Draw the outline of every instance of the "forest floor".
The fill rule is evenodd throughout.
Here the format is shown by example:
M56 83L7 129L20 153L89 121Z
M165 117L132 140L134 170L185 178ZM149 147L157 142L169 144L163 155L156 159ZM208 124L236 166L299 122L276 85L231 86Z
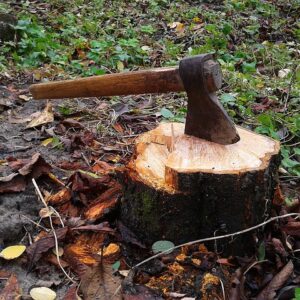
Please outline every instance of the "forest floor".
M0 2L0 13L9 13L15 16L17 38L0 44L0 250L12 245L26 245L26 253L20 256L10 249L0 253L0 299L29 299L34 288L46 287L55 292L60 299L103 299L248 299L300 299L300 267L299 263L300 241L300 221L291 217L273 222L266 227L264 237L258 244L256 256L250 257L225 257L202 244L187 246L152 260L136 268L132 267L154 254L151 245L145 245L117 219L122 190L115 177L115 173L126 164L131 156L135 139L139 134L155 127L162 121L184 122L186 110L186 95L182 93L60 100L33 100L28 89L30 84L35 83L149 68L176 65L182 57L204 53L214 53L222 68L224 83L218 95L223 105L237 124L280 141L282 161L279 171L280 185L277 189L272 216L288 213L300 213L300 47L299 0L193 1L143 0L129 1L79 0L66 2L61 0L45 1L34 0L20 1ZM41 290L51 298L51 290Z

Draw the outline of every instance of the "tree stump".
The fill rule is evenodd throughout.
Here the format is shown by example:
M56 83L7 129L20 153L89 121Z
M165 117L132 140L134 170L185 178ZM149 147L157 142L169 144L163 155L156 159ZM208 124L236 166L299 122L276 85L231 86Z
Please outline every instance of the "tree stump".
M268 218L274 191L279 160L280 145L277 141L242 128L236 127L241 141L230 145L221 145L184 134L184 124L178 123L162 123L155 129L143 134L137 139L135 155L128 164L125 175L126 182L121 207L121 219L139 238L148 243L163 239L167 239L177 244L203 238L231 233L251 227L263 221ZM234 241L222 241L218 243L226 254L253 254L254 247L256 242L253 233L238 236Z

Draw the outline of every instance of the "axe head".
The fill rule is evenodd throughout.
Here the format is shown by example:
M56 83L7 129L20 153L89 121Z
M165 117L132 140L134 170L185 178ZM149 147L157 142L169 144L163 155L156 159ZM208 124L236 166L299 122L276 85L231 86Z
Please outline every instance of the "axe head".
M190 135L213 142L226 145L227 144L232 144L240 140L240 138L232 121L222 106L214 92L220 88L222 84L222 76L219 64L213 61L211 54L204 54L183 59L180 63L179 68L179 73L188 97L188 101L187 114L185 128L185 134Z

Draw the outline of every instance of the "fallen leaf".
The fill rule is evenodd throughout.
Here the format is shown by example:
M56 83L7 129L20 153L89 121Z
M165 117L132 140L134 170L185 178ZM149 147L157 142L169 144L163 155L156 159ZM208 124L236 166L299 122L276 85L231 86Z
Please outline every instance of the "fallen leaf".
M175 29L175 31L178 36L182 36L184 33L185 27L183 23L179 22L173 22L167 25L172 29Z
M281 230L290 235L300 237L300 222L295 221L291 221L284 225L281 226Z
M96 220L111 212L112 210L116 209L118 201L120 197L121 193L121 188L120 184L116 183L114 187L111 188L106 191L96 199L93 202L87 209L84 214L85 218L89 219L90 220Z
M56 293L52 290L50 288L44 287L38 287L36 288L32 288L30 291L30 296L35 300L52 300L56 299Z
M64 126L71 128L79 129L83 129L84 127L79 121L69 118L65 119L61 122Z
M166 251L165 254L170 254L173 250L172 248L176 245L170 241L165 240L161 240L156 242L152 245L152 250L154 254L155 254Z
M38 113L29 123L26 128L31 128L36 127L40 125L50 123L54 121L54 117L52 109L52 105L49 103L48 102L44 110L43 111Z
M219 258L218 260L217 258L217 263L222 264L220 265L233 266L234 268L235 265L230 262L229 261L227 258Z
M216 276L210 273L206 273L203 278L201 287L201 291L203 295L203 299L210 299L206 297L208 296L206 295L214 293L217 294L217 290L219 285L220 285L220 279Z
M25 95L19 95L18 97L23 100L27 102L28 101L32 99L33 98Z
M117 223L117 227L119 231L124 242L133 244L144 249L146 249L146 246L138 240L135 234L121 222L119 220Z
M77 292L78 286L75 284L73 284L68 290L66 294L64 295L63 300L80 300L82 299L78 296Z
M92 266L98 263L100 256L96 254L100 251L100 250L104 242L107 233L98 232L96 233L82 233L78 236L76 238L74 242L64 247L64 259L69 263L71 268L78 274L82 274L86 269L85 265L88 266Z
M88 225L76 227L75 227L70 230L85 231L94 231L107 232L114 233L115 231L115 230L109 227L109 223L108 222L104 222L99 224L93 225Z
M161 300L165 299L161 297L157 292L150 288L146 286L138 284L135 284L131 282L127 283L127 281L122 287L122 295L124 300Z
M5 258L3 259L9 260L17 258L23 254L26 249L26 246L22 245L13 245L15 246L10 246L4 249L0 252L0 257Z
M88 269L86 273L82 276L80 288L85 300L92 300L96 299L107 300L111 300L122 299L122 297L119 288L121 284L121 281L119 277L113 275L113 273L111 265L101 264L103 265L93 267Z
M57 256L61 257L64 253L64 249L62 247L58 247L58 252L56 252L56 248L54 247L52 250L53 254L56 256Z
M45 207L41 209L40 208L39 215L41 218L46 218L51 216L54 212L51 208L47 207Z
M8 176L0 177L0 193L19 192L24 191L26 187L27 184L25 178L17 173L13 173L9 175Z
M98 253L99 255L104 257L105 258L112 258L116 259L116 257L118 257L121 251L120 246L114 243L110 243L107 247L104 247L103 251L103 255L101 249Z
M50 138L48 138L42 141L41 144L41 145L46 147L47 146L53 142L54 138L52 137Z
M37 171L37 174L41 174L47 172L51 169L51 166L47 164L43 158L42 157L40 153L34 153L30 159L13 159L8 162L9 166L12 170L17 171L22 175L25 176L32 172L33 171ZM41 170L39 169L44 169L40 173ZM39 170L34 170L37 169Z
M47 251L55 246L55 241L53 233L50 233L45 236L41 238L29 246L26 251L29 259L29 269L31 269L32 265L36 263L42 256ZM64 239L68 230L68 227L65 227L55 230L56 236L58 241L60 241Z
M291 71L291 69L281 69L283 70L279 70L278 75L279 78L284 78L288 76L288 75Z
M21 299L22 296L21 289L18 282L17 277L13 274L12 274L7 281L5 286L0 293L0 300L17 300Z
M114 125L113 123L113 128L119 133L124 133L124 129L120 123L115 123Z
M292 274L294 270L294 266L292 261L289 261L282 269L279 273L277 273L269 283L259 294L256 299L257 300L272 300L274 299L276 295L276 291L280 289Z
M110 172L110 171L114 169L114 167L103 161L96 161L95 165L92 168L92 172L94 172L100 174L106 174Z
M71 199L72 195L72 194L69 188L64 188L55 194L51 195L51 193L49 196L45 197L45 201L50 204L53 205L60 205L64 203L69 201Z

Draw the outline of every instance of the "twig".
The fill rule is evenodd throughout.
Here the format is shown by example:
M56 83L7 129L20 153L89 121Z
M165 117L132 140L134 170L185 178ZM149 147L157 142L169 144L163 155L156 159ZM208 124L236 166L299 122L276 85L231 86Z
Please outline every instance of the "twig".
M224 287L223 281L219 278L219 279L221 286L223 297L224 300L226 300L225 288Z
M279 216L270 218L270 219L252 227L233 233L220 236L205 238L196 240L178 245L166 250L152 256L146 259L132 267L131 269L134 269L158 257L169 252L182 247L185 246L193 245L199 243L227 238L232 237L232 238L239 235L249 232L264 226L276 220L282 219L284 218L296 216L300 216L300 214L298 213L290 213L283 215Z
M61 269L65 275L71 282L76 283L67 273L61 264L59 255L58 242L57 236L54 228L53 225L51 216L49 216L49 220L51 228L51 229L55 242L56 255L57 261ZM41 193L41 192L34 178L32 178L32 181L35 188L41 200L47 209L49 209L49 208ZM58 214L56 210L53 207L52 209ZM60 217L61 223L62 221Z
M243 274L243 275L247 275L246 274L251 268L260 263L266 262L270 260L262 260L260 261L256 261L249 266Z
M25 218L30 222L37 226L38 227L39 227L46 231L47 232L51 231L47 228L39 224L32 220L28 217L26 215L20 214L20 216Z

